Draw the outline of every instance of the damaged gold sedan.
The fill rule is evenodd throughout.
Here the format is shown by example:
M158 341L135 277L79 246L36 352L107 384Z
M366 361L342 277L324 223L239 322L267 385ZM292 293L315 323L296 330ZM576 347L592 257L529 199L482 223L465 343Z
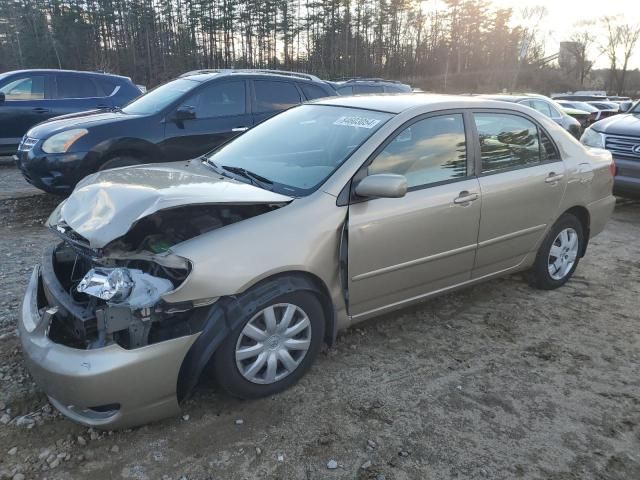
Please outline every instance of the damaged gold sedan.
M332 98L296 107L261 124L209 155L183 163L142 165L99 172L81 181L72 195L53 212L47 224L62 240L45 251L40 265L35 268L24 299L19 329L26 360L34 379L63 414L86 425L111 429L138 425L179 413L179 403L191 393L203 371L212 371L223 390L247 399L276 393L295 383L309 368L324 343L333 344L337 331L367 318L500 275L528 269L531 285L547 289L560 287L571 277L591 238L602 230L614 207L612 157L605 151L585 149L555 124L527 107L475 98L420 95Z

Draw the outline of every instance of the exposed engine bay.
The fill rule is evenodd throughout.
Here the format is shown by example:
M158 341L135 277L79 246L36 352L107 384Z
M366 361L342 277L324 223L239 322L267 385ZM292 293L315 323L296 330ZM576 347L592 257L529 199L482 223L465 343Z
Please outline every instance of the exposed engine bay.
M65 300L59 307L51 324L49 335L52 340L72 347L91 349L115 343L128 350L199 331L200 316L192 314L194 308L206 305L206 301L196 306L191 302L187 305L166 304L161 297L166 293L176 289L189 275L191 267L188 261L171 253L171 246L203 234L279 208L283 204L253 204L249 205L192 205L159 211L138 221L125 235L98 249L90 248L89 243L62 221L50 227L64 240L44 256L42 269L44 294L50 305L55 303L55 290L64 291Z

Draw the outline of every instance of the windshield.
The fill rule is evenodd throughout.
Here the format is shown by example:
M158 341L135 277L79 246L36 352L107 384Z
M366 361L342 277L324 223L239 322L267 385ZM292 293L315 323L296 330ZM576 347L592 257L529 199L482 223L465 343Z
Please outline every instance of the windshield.
M635 104L629 111L630 113L635 114L640 114L640 101L639 101L635 103Z
M268 180L270 188L280 193L293 196L306 196L318 187L366 140L390 118L391 114L361 109L320 105L302 105L282 113L257 126L208 156L207 160L218 168L231 167L226 172L243 169L264 180Z
M188 79L177 79L157 87L140 97L136 99L122 109L126 113L140 115L146 115L158 113L174 101L182 96L187 92L199 85L201 83Z

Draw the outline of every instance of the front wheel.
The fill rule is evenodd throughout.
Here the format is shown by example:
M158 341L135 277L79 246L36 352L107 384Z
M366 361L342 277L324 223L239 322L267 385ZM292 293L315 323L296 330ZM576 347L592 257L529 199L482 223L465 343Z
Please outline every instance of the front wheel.
M580 256L584 243L584 234L581 222L574 215L566 213L561 216L548 233L539 250L533 267L530 273L530 284L534 287L547 290L555 289L563 285L570 279L578 265Z
M281 295L263 302L253 315L241 322L215 353L213 367L217 381L222 388L232 395L242 398L257 398L277 393L291 386L305 374L318 354L324 337L325 321L323 309L316 295L310 292L301 290Z

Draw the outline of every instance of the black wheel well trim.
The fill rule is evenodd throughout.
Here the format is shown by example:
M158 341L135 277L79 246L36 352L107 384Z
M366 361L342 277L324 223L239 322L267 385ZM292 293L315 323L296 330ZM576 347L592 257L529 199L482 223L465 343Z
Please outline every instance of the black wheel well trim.
M583 245L579 254L580 257L584 257L588 245L590 234L590 214L587 208L583 206L578 205L570 208L566 210L563 214L570 214L576 217L580 222L583 228L584 241Z
M263 304L268 299L294 291L305 290L317 295L324 311L326 324L324 341L331 347L334 343L337 335L334 309L327 287L320 278L308 272L296 271L291 271L273 275L262 280L241 294L222 297L204 312L201 333L190 348L185 357L180 368L176 387L178 402L186 400L192 393L202 373L216 351L229 334L235 329L242 320L255 313L259 305Z
M101 160L102 165L115 158L124 156L131 157L144 161L150 157L150 154L142 149L139 149L127 147L128 148L117 148L113 150L107 151Z

